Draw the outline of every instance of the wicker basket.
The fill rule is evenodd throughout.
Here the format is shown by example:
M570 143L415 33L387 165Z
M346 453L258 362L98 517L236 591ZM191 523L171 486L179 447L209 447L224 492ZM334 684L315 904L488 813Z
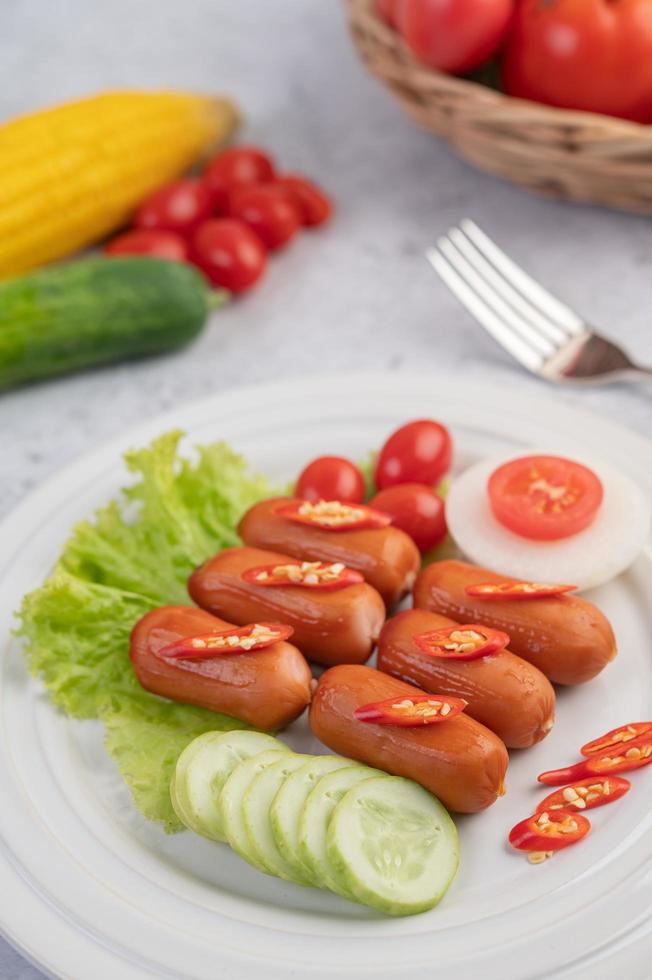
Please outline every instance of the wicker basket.
M445 138L461 155L478 167L536 192L573 201L594 202L639 213L652 214L652 127L591 113L564 110L516 99L468 79L447 75L423 66L411 54L400 37L375 14L375 0L347 0L352 38L365 64L389 89L420 126Z

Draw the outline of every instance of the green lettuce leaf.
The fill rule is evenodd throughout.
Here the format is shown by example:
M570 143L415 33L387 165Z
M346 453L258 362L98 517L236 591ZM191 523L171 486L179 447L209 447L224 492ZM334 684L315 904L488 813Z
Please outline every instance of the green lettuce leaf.
M167 829L179 829L171 810L168 790L171 768L180 751L196 735L211 729L227 730L245 726L225 716L159 698L141 689L129 661L129 634L135 622L158 604L190 603L185 586L188 575L201 562L223 548L239 543L236 527L241 514L256 501L273 493L263 478L249 476L244 460L222 442L198 448L193 461L179 457L178 446L182 433L174 431L157 438L150 447L125 454L128 468L140 478L95 515L94 521L85 521L76 526L51 577L22 601L18 634L24 638L25 653L30 670L43 681L54 702L66 713L79 718L102 717L107 729L107 746L128 783L136 804L148 818L161 822Z
M196 707L151 698L147 701L137 698L122 698L113 708L102 715L106 733L105 745L129 787L135 804L146 818L161 823L166 832L173 832L183 829L171 805L169 787L178 756L193 738L208 731L224 731L250 727L230 717Z

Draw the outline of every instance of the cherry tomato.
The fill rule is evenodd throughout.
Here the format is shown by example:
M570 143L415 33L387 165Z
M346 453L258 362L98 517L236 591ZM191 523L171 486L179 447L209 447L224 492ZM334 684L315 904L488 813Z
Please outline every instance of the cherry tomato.
M213 200L210 193L199 179L185 179L163 186L142 201L136 212L133 223L134 227L142 229L161 229L187 235L191 234L198 225L213 213Z
M365 483L363 475L358 467L348 459L335 456L321 456L309 463L302 471L297 482L295 492L296 496L314 503L320 500L338 500L350 503L362 503L365 495Z
M652 0L552 0L520 0L511 25L503 58L502 74L505 90L512 95L556 106L608 114L644 123L652 123Z
M408 483L389 487L379 492L370 502L371 506L392 516L392 523L411 537L421 552L425 553L440 543L447 534L444 501L435 490L422 484Z
M574 535L585 529L594 519L603 499L603 486L594 472L584 465L561 457L547 456L526 456L507 462L494 471L488 481L488 492L492 511L499 522L518 535L534 540L556 540Z
M189 250L187 241L177 233L161 230L136 229L117 236L108 242L104 247L103 251L107 254L135 254L148 255L171 260L182 261L188 258Z
M394 11L394 20L407 45L419 60L436 69L453 73L465 73L487 61L497 50L504 39L514 9L514 0L396 0Z
M246 223L256 233L267 248L272 250L287 244L299 229L301 221L299 211L287 194L273 185L262 184L243 188L231 193L229 197L229 215Z
M387 440L380 451L375 472L375 484L381 490L398 484L409 483L418 483L432 486L436 484L446 472L450 466L452 454L452 442L448 430L440 423L430 420L417 420L400 427Z
M377 724L404 727L419 727L449 720L462 712L468 704L466 700L450 696L416 692L408 697L401 696L372 703L356 708L354 714L358 720Z
M376 0L376 10L380 18L390 26L395 28L395 16L396 0Z
M258 147L237 146L223 151L209 163L204 171L202 179L212 196L215 208L223 212L228 203L228 194L233 188L270 181L274 178L274 167L271 158Z
M273 185L279 187L287 193L297 209L299 213L301 221L304 226L317 226L323 224L330 218L333 208L332 201L321 188L311 181L299 175L287 174L276 178Z
M234 219L211 219L199 226L192 240L192 259L205 273L213 284L223 287L234 293L239 293L251 287L263 274L266 264L266 253L263 244L255 233L245 224Z

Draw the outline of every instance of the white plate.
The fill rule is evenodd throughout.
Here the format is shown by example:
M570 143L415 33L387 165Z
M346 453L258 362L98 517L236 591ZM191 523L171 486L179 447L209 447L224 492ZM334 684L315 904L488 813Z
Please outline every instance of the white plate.
M572 761L581 742L617 724L652 717L652 660L650 656L652 567L644 556L628 573L592 595L614 623L621 656L593 683L559 694L557 725L544 744L511 756L507 795L485 813L458 820L463 861L457 878L442 904L430 913L393 921L322 892L292 886L256 873L227 849L185 833L169 837L140 817L102 747L99 723L71 721L53 709L41 689L26 673L18 644L10 638L12 614L23 594L44 579L73 523L112 496L126 479L119 453L173 426L182 426L194 442L225 437L274 479L287 479L307 459L325 450L361 457L401 421L418 416L438 416L453 427L459 468L489 453L512 452L531 444L569 453L596 452L631 474L648 493L652 491L652 446L631 433L549 398L484 386L422 376L366 375L312 379L240 390L184 408L150 422L75 463L32 495L0 528L0 627L4 640L0 702L0 924L6 936L39 966L57 976L114 980L159 976L194 980L353 976L414 978L439 974L462 980L529 980L568 977L649 979L652 889L650 771L633 774L634 789L621 803L592 813L594 829L586 842L535 868L505 845L506 831L540 799L535 773ZM303 722L294 726L287 739L300 750L320 751Z

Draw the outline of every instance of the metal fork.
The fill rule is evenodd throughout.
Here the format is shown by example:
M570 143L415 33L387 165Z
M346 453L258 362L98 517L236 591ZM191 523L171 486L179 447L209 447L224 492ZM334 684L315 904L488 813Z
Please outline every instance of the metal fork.
M594 331L581 317L551 294L525 272L471 220L464 219L426 251L426 257L453 293L494 339L528 370L551 381L593 384L603 384L631 379L652 379L652 369L635 364L620 347Z

